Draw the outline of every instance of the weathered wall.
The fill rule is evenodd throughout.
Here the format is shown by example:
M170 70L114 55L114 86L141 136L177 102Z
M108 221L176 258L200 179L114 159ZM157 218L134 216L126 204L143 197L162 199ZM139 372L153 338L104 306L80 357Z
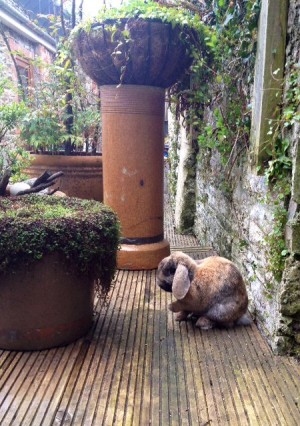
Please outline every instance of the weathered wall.
M298 355L300 355L300 152L299 148L300 138L300 120L296 120L293 126L285 131L285 136L291 143L292 172L291 193L288 215L289 219L286 230L286 238L287 246L291 254L287 262L281 285L280 300L280 311L281 315L277 333L276 342L279 348L283 351L289 351L293 348L298 347ZM297 94L297 99L298 113L300 113L299 97L300 91L300 74L299 70L300 62L300 0L290 0L290 5L288 19L288 43L286 51L285 102L289 102L287 98L293 83Z
M276 190L272 192L264 175L259 175L254 164L254 155L258 145L252 143L248 151L236 161L233 168L229 170L224 165L216 149L199 151L195 179L196 195L194 232L201 245L212 246L219 254L234 260L242 271L248 286L250 301L250 309L259 326L275 351L300 355L300 231L299 194L300 181L299 140L299 122L284 136L290 139L291 153L293 159L292 178L292 189L289 213L290 220L286 235L287 246L290 252L286 262L282 279L276 279L270 267L273 255L269 236L274 234L278 209L283 209L283 203L278 203ZM290 0L288 19L288 39L285 78L286 82L285 93L288 89L289 71L299 62L300 43L299 30L299 13L300 1ZM207 110L204 114L204 123L211 119L211 111ZM258 119L266 121L269 117L265 115ZM273 25L272 31L276 32L278 28Z
M265 176L258 176L252 173L247 158L231 173L231 188L228 188L228 178L217 152L212 151L210 155L206 153L199 158L196 181L197 188L196 215L194 230L196 237L202 245L211 246L221 255L232 259L238 265L247 281L250 299L250 308L254 316L259 322L272 342L276 332L276 320L278 313L278 282L275 286L275 281L268 269L268 249L266 238L272 231L273 221L273 208L272 203L268 204L266 200L268 192Z
M174 208L175 226L180 232L187 233L192 232L194 224L195 198L196 190L195 185L196 167L196 156L193 147L193 134L190 125L188 131L183 124L184 120L181 116L177 121L171 111L168 116L170 138L169 139L170 148L169 153L171 160L172 167L171 172L173 179L173 192Z

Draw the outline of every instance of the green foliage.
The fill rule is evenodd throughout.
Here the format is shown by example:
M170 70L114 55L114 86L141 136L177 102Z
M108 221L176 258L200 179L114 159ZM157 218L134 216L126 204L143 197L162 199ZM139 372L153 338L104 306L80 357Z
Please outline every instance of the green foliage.
M288 212L287 207L291 189L289 179L290 178L286 177L276 181L268 195L266 200L274 209L274 216L272 224L273 225L272 230L265 238L267 246L268 269L277 281L281 280L285 265L285 261L290 254L286 246L285 235L285 230L288 219Z
M94 279L99 279L104 289L108 289L116 267L116 253L119 242L119 223L114 213L107 207L97 201L31 195L12 198L0 198L0 273L4 273L9 269L21 264L28 264L41 258L47 253L58 252L72 267L77 269L79 273L87 273Z
M67 155L75 151L96 152L96 146L99 141L100 117L98 90L92 87L92 83L82 72L73 57L68 38L76 20L76 16L67 12L61 3L61 15L43 15L39 17L46 21L51 34L57 41L57 51L54 63L46 64L39 58L33 61L32 64L36 71L41 77L29 99L29 110L22 123L21 130L21 137L27 147L38 152L56 152L64 150Z
M276 206L274 217L273 229L271 233L264 239L268 245L268 269L273 275L276 280L280 281L282 276L285 264L286 259L289 253L286 247L284 236L284 232L287 221L287 211L284 207L280 206Z
M59 150L63 144L64 141L67 136L62 123L56 111L51 108L46 108L46 103L40 108L36 109L31 109L29 113L24 118L21 125L21 139L29 146L36 151L52 151Z
M71 146L70 151L93 151L97 136L97 132L100 126L99 100L97 94L90 90L87 80L75 64L66 58L70 53L65 45L61 45L56 58L53 64L46 64L39 62L34 63L35 67L48 77L40 82L35 91L35 100L32 101L28 111L21 124L21 138L27 146L38 152L59 151L63 150L69 142Z
M229 177L232 168L238 158L248 147L251 122L250 95L250 86L253 80L256 43L257 26L259 11L259 0L249 0L245 2L234 2L227 0L216 0L214 1L207 1L202 10L203 22L211 30L205 32L206 36L205 41L210 50L198 53L192 69L192 85L190 90L180 84L171 93L173 101L177 102L179 112L185 110L188 121L198 133L199 150L217 150L220 154L223 165L227 167ZM212 113L208 124L204 124L204 111Z
M266 152L269 158L265 166L265 174L269 182L272 183L284 179L290 175L292 167L292 161L289 150L290 144L289 139L283 135L290 130L295 124L300 122L300 114L299 109L300 97L299 74L299 65L294 65L288 79L288 87L284 104L279 119L273 120L269 120L269 129L268 134L270 137L270 143L267 144Z
M289 155L289 149L290 143L288 139L278 138L272 147L272 150L267 150L272 159L268 161L268 165L265 170L265 175L269 183L272 183L285 177L290 174L292 166L292 161Z
M268 133L270 136L270 142L267 146L267 152L269 159L264 165L264 172L270 187L270 193L275 194L275 198L269 196L269 200L275 208L274 215L274 224L272 232L265 238L268 249L268 259L269 269L273 274L276 280L281 280L287 258L290 254L286 246L285 235L285 230L288 218L288 203L290 196L291 188L290 179L292 167L292 160L290 152L290 141L286 134L300 119L299 111L300 91L298 81L299 77L298 66L294 65L287 81L288 88L286 92L285 104L282 109L279 119L269 121L270 128Z
M22 102L13 101L9 102L6 101L7 93L11 92L14 96L12 85L8 78L4 76L3 67L0 65L0 147L0 180L5 173L8 173L15 178L19 176L23 167L27 164L28 157L23 148L18 145L16 140L15 131L27 112L28 111L26 105Z
M22 118L25 114L27 110L26 105L22 102L15 102L17 101L8 102L4 99L7 92L12 90L11 83L7 77L5 77L3 67L1 64L0 69L0 102L1 100L0 109L0 144L3 142L8 132L16 128Z
M109 8L103 7L95 17L84 22L75 28L74 33L75 33L83 29L88 32L91 30L93 23L111 20L138 18L142 19L157 20L164 22L171 23L173 27L177 26L188 27L200 32L205 32L209 33L209 29L204 25L199 16L186 9L180 2L170 7L161 3L150 0L146 2L142 0L127 0L120 7L114 8Z
M299 109L300 101L300 93L299 76L300 64L294 64L289 77L288 84L288 89L286 94L285 107L283 108L282 121L284 128L291 128L295 124L300 122L300 113Z
M12 102L8 104L0 105L0 141L2 141L7 132L14 129L20 121L26 112L26 105L22 102Z

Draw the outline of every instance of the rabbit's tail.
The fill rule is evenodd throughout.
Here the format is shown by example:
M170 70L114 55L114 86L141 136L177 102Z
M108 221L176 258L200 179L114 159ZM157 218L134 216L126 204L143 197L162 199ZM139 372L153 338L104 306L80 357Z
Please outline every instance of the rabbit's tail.
M240 325L244 326L251 325L253 321L249 313L247 312L236 321L236 325Z

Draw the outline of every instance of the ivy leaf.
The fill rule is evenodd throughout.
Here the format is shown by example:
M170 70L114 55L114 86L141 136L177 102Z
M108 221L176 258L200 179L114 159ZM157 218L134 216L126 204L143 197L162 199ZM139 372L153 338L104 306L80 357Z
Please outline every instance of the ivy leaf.
M223 27L227 26L228 23L233 19L234 15L235 14L227 14L227 15L224 21L223 26Z

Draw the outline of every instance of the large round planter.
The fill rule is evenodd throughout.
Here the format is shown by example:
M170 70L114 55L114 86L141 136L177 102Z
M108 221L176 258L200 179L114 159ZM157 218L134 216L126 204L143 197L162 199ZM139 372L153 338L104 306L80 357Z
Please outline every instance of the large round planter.
M116 21L108 20L103 22L95 23L88 30L80 29L74 37L74 49L84 71L99 85L116 85L120 83L151 86L166 88L174 84L192 63L190 35L178 26L172 26L172 24L155 20L133 19L120 19Z
M103 188L102 165L102 155L86 156L81 155L79 156L53 155L39 154L32 154L31 156L32 162L30 167L25 170L26 174L30 177L36 177L40 175L46 170L53 172L61 171L65 174L57 180L56 187L69 196L85 199L93 199L97 201L103 201Z
M94 281L88 279L87 276L70 269L66 263L57 253L46 255L40 260L28 266L23 266L0 275L0 348L7 350L39 350L67 344L79 338L87 333L92 325L93 313Z

